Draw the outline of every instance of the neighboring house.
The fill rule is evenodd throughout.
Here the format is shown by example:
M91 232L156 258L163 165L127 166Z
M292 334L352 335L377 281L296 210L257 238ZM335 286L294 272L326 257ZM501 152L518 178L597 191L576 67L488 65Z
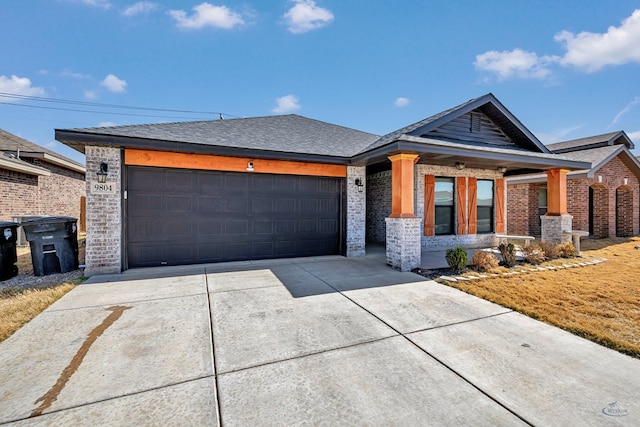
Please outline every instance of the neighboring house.
M386 243L387 264L404 271L419 267L422 249L450 247L456 243L474 247L494 243L496 233L505 233L505 176L531 171L549 171L551 214L544 228L560 241L567 217L561 190L567 170L584 169L590 165L550 153L492 94L488 94L382 137L295 115L207 121L56 130L56 139L86 154L88 175L86 275L115 272L137 267L334 254L364 256L367 239ZM98 183L99 174L106 173L106 183Z
M81 219L81 207L86 193L85 170L83 165L17 136L0 129L0 221L12 221L19 217L44 215L59 216L69 216Z
M547 148L553 152L572 159L591 163L591 168L568 172L567 177L567 210L573 217L572 229L588 231L591 236L596 238L615 237L628 237L639 233L639 225L640 214L639 203L640 161L629 152L635 147L624 131L619 131L600 135L547 145ZM508 231L512 234L540 235L540 215L546 214L547 204L547 191L546 176L538 174L508 178Z

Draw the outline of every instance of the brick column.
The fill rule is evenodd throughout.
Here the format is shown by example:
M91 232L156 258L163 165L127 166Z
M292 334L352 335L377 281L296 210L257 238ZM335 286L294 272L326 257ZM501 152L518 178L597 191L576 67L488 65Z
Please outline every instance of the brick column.
M86 213L87 223L85 273L86 277L97 274L120 273L122 264L122 205L121 184L122 170L121 153L119 148L112 148L87 146L85 150L86 160L86 178L87 190ZM108 164L107 183L112 185L106 190L95 190L92 185L98 181L96 173L103 162Z
M567 181L566 176L569 170L560 169L545 172L547 175L547 213L541 217L541 240L556 243L565 243L571 241L571 236L562 232L572 230L572 216L567 213Z
M366 216L366 167L347 166L347 182L346 186L347 192L346 246L346 256L350 257L365 256L365 238ZM356 185L357 179L362 186Z
M406 271L419 267L421 258L421 219L416 217L414 213L414 166L418 159L418 154L397 154L388 158L392 163L392 213L386 220L386 261L391 267Z

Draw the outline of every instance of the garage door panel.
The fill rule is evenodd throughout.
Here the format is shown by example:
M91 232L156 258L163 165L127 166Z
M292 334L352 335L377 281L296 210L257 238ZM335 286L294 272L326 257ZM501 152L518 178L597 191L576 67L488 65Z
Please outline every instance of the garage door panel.
M270 258L336 254L340 253L342 178L333 178L206 171L197 171L139 167L128 167L127 244L129 267L182 264Z
M198 196L198 212L203 214L210 213L222 212L224 205L224 200L219 197L212 197Z
M223 234L223 230L224 222L220 220L203 220L198 222L198 233L200 238L208 236L219 236Z

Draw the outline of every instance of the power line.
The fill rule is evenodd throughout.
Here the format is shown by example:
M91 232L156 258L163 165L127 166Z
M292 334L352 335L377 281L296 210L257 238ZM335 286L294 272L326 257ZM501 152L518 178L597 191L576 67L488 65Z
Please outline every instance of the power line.
M64 104L101 108L109 108L129 110L137 110L178 113L191 114L196 114L224 116L237 118L237 116L225 113L208 111L186 110L171 109L147 107L113 104L100 103L61 99L22 95L0 92L0 98L5 98L37 102L42 102ZM104 111L75 109L70 109L58 107L47 107L39 105L25 104L20 104L7 101L6 102L0 101L0 104L19 106L24 107L87 113L117 115L141 117L148 117L182 119L190 119L187 117L167 116L155 115L145 115L129 113L120 113Z
M202 120L211 120L211 117L203 118L198 118L179 116L152 115L129 113L110 112L106 111L76 109L56 107L22 104L18 104L7 102L0 101L0 104L22 107L43 109L52 110L66 111L87 113L94 114L116 115L121 116L139 117L158 118L185 119L189 119L193 120L197 119Z

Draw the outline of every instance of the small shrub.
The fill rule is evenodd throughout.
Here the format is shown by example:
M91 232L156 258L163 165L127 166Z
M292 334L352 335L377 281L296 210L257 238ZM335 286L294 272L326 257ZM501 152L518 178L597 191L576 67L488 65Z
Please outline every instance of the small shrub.
M487 251L481 250L477 250L474 254L471 262L474 267L479 271L485 272L493 269L499 267L499 261L497 257L492 253Z
M447 249L445 257L447 262L451 269L457 272L462 271L466 267L468 260L468 254L466 249L460 246L457 246L452 249Z
M507 267L513 267L516 263L516 251L515 246L511 243L503 243L498 246L498 249L503 259L503 264Z
M522 253L523 259L526 262L534 265L538 265L542 263L545 259L545 253L539 245L530 245L522 249Z
M568 242L569 243L566 243L558 244L557 247L561 257L564 258L572 258L576 256L576 250L573 244Z
M560 257L560 253L557 245L551 242L547 241L541 241L538 245L544 253L545 255L545 259L550 260L555 259Z

